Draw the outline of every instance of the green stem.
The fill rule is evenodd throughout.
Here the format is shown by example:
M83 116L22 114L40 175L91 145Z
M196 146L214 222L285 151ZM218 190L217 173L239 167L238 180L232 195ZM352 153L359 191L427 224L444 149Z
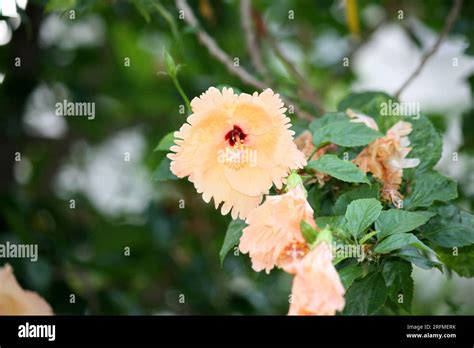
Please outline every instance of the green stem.
M192 108L191 110L190 102L188 98L184 92L181 86L177 77L175 76L170 76L174 84L185 103L188 114L189 116L192 112Z
M312 157L315 155L319 148L317 147L316 146L308 158L308 161L311 161Z

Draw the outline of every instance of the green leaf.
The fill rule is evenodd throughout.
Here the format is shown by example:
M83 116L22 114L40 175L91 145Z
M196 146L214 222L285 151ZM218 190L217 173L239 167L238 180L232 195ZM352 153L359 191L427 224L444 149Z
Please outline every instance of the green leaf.
M380 186L378 183L374 183L371 185L363 185L354 189L350 191L346 192L339 196L335 203L334 208L334 213L337 215L342 215L346 212L347 207L353 200L365 198L372 198L379 199L379 194Z
M383 92L361 92L363 93L356 92L348 95L342 100L340 102L336 108L340 111L345 111L349 108L360 111L365 114L370 115L374 117L380 115L381 104L386 102L390 99L396 99Z
M408 247L401 250L393 255L399 257L410 262L423 269L428 270L432 268L437 268L442 272L442 265L438 262L433 261L429 258L423 255L417 248L413 247Z
M419 119L414 119L410 120L412 127L412 131L408 136L411 143L410 146L412 149L409 155L410 158L416 158L420 159L420 164L415 168L404 170L404 174L407 176L413 176L413 174L419 175L433 168L436 163L438 162L441 157L442 149L442 138L429 119L426 116L422 115Z
M319 172L327 174L333 177L342 181L348 182L361 183L370 183L365 173L362 172L354 163L340 159L334 155L325 155L320 158L309 162L307 168L313 169Z
M363 269L361 265L357 264L353 264L338 270L341 282L346 290L351 286L356 279L360 278L363 274Z
M318 216L320 217L316 217L316 223L319 228L324 228L327 226L334 228L341 228L345 227L346 223L344 216Z
M387 294L386 284L382 275L381 272L374 272L359 280L354 282L345 295L346 303L343 314L348 315L369 315L373 314L380 309L380 308L385 302Z
M413 293L414 285L412 277L412 266L409 262L399 259L394 258L392 259L388 259L384 264L382 273L388 290L388 295L390 299L394 303L400 304L405 310L411 313L411 305L413 297Z
M177 73L180 67L178 64L177 66L173 58L168 52L165 48L163 51L165 65L166 71L168 74L170 76L174 78L177 76Z
M342 121L347 121L348 117L345 112L331 112L325 114L321 117L317 118L310 123L309 128L311 132L312 133L317 132L316 131L325 126L331 123Z
M179 179L172 173L170 169L170 165L171 161L168 157L164 157L161 161L154 173L153 178L156 181L177 180Z
M242 235L242 231L246 225L243 220L238 219L236 220L232 220L228 226L224 240L221 249L219 253L221 265L222 266L226 256L231 249L237 244L239 240Z
M439 214L433 218L425 225L420 228L421 233L420 235L439 246L446 247L462 247L474 243L474 215L461 210L453 205L444 205L433 210Z
M382 134L368 127L362 123L351 122L348 117L347 120L330 123L316 130L313 134L313 143L318 147L328 142L347 147L361 146L366 145L378 138L382 136Z
M377 234L377 231L373 231L365 235L359 240L359 244L363 244L368 240Z
M385 132L401 118L392 116L391 117L381 116L382 105L392 99L392 102L397 101L397 99L388 95L388 94L381 92L363 92L361 93L352 93L347 96L340 102L337 108L340 111L345 111L349 108L356 112L360 112L374 118L382 132Z
M413 246L421 250L430 251L434 253L431 249L422 242L414 235L410 233L401 233L399 234L394 234L389 236L379 243L376 247L374 252L383 254L388 253L394 250L401 249L409 246Z
M49 0L45 8L46 13L47 12L55 12L53 11L63 12L72 8L76 6L76 0Z
M456 183L452 180L436 172L428 172L416 178L415 187L413 193L405 199L404 204L405 209L411 210L418 207L427 207L432 205L436 201L440 201L445 202L454 199L458 196Z
M376 231L379 231L378 238L380 240L390 235L400 233L409 232L420 226L425 224L428 220L436 214L432 212L412 212L396 209L391 209L386 211L382 211L375 224Z
M382 206L380 202L372 197L367 199L359 199L351 202L348 206L346 211L345 216L347 222L347 226L350 232L353 236L357 238L361 234L378 218L382 210Z
M300 229L302 233L303 236L308 244L311 244L316 240L317 236L317 231L309 224L306 221L302 220L301 219L300 225Z
M171 133L166 134L160 141L158 145L155 147L154 152L159 151L169 151L170 148L173 144L174 146L174 132L169 132Z
M450 269L456 272L459 276L471 278L474 277L474 244L467 246L458 249L456 248L436 248L437 253L438 252L440 260Z

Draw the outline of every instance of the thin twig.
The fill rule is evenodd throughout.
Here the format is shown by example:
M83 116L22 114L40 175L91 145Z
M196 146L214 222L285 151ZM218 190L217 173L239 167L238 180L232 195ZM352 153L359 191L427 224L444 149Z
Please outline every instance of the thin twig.
M176 0L176 5L179 10L183 11L185 22L195 30L201 44L206 47L210 54L227 68L229 72L240 78L243 82L258 89L263 90L269 87L267 84L251 75L246 69L240 66L235 66L231 57L219 47L215 40L205 31L201 28L192 10L189 6L186 0ZM310 121L315 118L310 114L301 110L294 102L287 98L280 96L282 100L286 105L293 106L296 116L302 119Z
M240 12L241 26L244 32L245 39L247 50L251 60L252 64L257 72L263 77L265 81L270 81L268 73L262 61L260 48L258 44L254 29L252 23L252 9L250 0L240 0Z
M208 49L209 53L224 65L229 71L231 73L239 77L243 82L259 89L265 89L265 84L254 77L243 68L239 66L235 66L231 57L219 47L215 40L206 32L200 28L199 23L192 10L189 6L186 0L176 0L176 6L184 12L184 19L189 25L197 30L196 34L200 42Z
M323 113L325 112L323 104L320 97L319 93L311 87L308 83L306 78L296 69L295 64L288 59L282 51L276 41L272 36L268 34L267 37L271 47L280 60L284 63L285 66L288 71L294 78L301 88L306 100L314 106L318 112Z
M419 64L412 74L409 77L398 90L395 94L395 97L399 97L402 92L407 88L420 73L428 60L434 55L440 46L443 41L451 30L459 14L462 4L462 0L454 0L453 5L446 19L444 28L443 29L434 45L423 55L421 60Z

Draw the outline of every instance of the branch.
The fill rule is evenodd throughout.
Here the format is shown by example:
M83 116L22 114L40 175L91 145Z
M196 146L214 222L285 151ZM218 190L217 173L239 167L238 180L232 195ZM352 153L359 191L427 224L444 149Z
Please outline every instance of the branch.
M250 0L240 0L240 9L241 25L245 35L245 39L247 50L251 60L252 64L256 70L266 81L270 81L266 68L262 62L261 53L253 27L252 22L252 9Z
M318 92L311 87L308 83L306 78L295 68L295 64L288 60L288 59L281 50L274 38L268 33L267 37L269 41L270 45L275 53L278 57L284 64L289 73L293 76L301 88L306 100L312 104L321 114L325 112L323 104L320 96Z
M243 82L258 89L263 90L269 86L253 76L246 70L242 67L238 66L234 66L232 58L227 53L221 49L213 38L205 31L201 28L192 10L189 6L186 0L176 0L176 5L179 10L183 11L184 15L184 19L187 24L194 28L201 44L206 47L210 54L227 68L229 72L240 78ZM312 115L299 109L291 100L280 95L283 102L287 105L293 105L296 115L301 119L310 121L314 119Z
M231 57L219 47L215 40L206 32L200 28L200 26L192 10L187 3L186 0L176 0L176 6L184 12L184 19L189 25L197 30L196 34L201 44L207 48L210 54L220 62L233 74L240 78L243 82L259 89L265 89L265 84L254 77L243 68L235 66Z
M418 66L409 77L398 90L395 94L395 97L398 98L402 92L406 89L421 72L426 63L436 52L447 35L451 30L459 14L462 4L462 0L454 0L453 5L447 18L446 17L445 25L437 40L433 46L423 55L421 60Z

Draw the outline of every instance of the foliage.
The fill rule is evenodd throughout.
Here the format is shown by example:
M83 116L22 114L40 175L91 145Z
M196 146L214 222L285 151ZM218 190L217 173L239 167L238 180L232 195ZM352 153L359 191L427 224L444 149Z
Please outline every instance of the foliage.
M6 159L2 168L0 242L37 243L40 254L37 264L18 259L1 260L12 264L20 284L45 296L57 314L283 314L287 309L292 276L274 270L268 275L252 272L248 257L232 253L246 224L241 221L231 221L204 203L187 180L177 180L170 170L169 150L176 132L191 113L187 96L198 96L211 85L232 86L235 91L251 93L257 89L242 82L201 45L195 34L199 28L208 31L225 52L240 59L240 66L258 76L245 49L245 34L240 28L239 1L188 1L202 24L196 29L179 19L174 1L140 0L121 1L31 0L25 11L19 10L22 24L13 32L11 42L0 47L0 87L2 158ZM337 150L312 161L299 174L303 177L318 228L300 227L309 244L316 240L315 232L328 227L336 244L360 247L365 251L364 258L335 259L336 268L347 293L345 314L432 313L432 305L410 305L413 295L412 271L418 268L451 271L464 277L473 277L473 219L474 197L465 180L457 186L454 180L434 169L441 156L445 118L423 112L419 119L402 119L412 124L410 157L421 159L417 167L403 170L403 207L399 209L381 199L382 185L370 174L363 173L352 161L369 143L381 138L400 118L380 115L380 104L395 97L379 92L353 93L354 71L333 59L324 64L314 55L316 38L327 32L345 40L348 56L363 45L350 41L342 7L327 1L263 1L253 2L257 36L274 90L314 116L312 121L297 119L297 113L287 112L297 136L304 130L310 130L317 148L330 143L338 144ZM46 137L27 129L25 112L35 99L41 99L49 109L65 97L74 101L95 101L97 116L92 122L81 118L65 118L65 133L57 137ZM154 183L140 197L145 206L137 211L108 211L93 192L107 188L130 167L146 170L145 181ZM108 160L94 161L92 156L124 130L138 131L143 139L142 156L135 152L127 165L108 171L100 187L80 186L95 179ZM327 110L337 110L320 114L306 98L297 81L271 49L267 35L273 34L276 42L290 48L290 56L310 87L318 87ZM418 17L434 31L441 31L449 2L399 5L406 13ZM473 4L466 1L455 31L472 41L474 37L471 27ZM473 153L473 114L471 109L463 117L464 153ZM376 131L348 120L347 108L373 117L380 128ZM130 180L106 199L106 208L128 200L127 192L136 191ZM373 4L383 10L388 22L393 22L392 6L372 1L359 1L359 15ZM372 26L364 18L360 27L361 43L371 38ZM67 171L71 190L58 189L58 180ZM62 35L48 36L47 24L59 24ZM69 168L94 168L88 175L65 170ZM327 180L322 187L312 179L322 173ZM23 163L12 161L16 152L21 152ZM297 20L288 20L288 10L294 10ZM77 294L76 304L68 303L70 294ZM122 159L122 148L116 147L115 157ZM178 303L179 294L186 295L186 304ZM21 56L21 69L11 63ZM125 247L130 247L131 256L124 257ZM37 117L46 109L34 108ZM70 200L75 199L75 209L69 208ZM75 10L75 19L70 19L70 11ZM34 94L43 88L47 94Z

